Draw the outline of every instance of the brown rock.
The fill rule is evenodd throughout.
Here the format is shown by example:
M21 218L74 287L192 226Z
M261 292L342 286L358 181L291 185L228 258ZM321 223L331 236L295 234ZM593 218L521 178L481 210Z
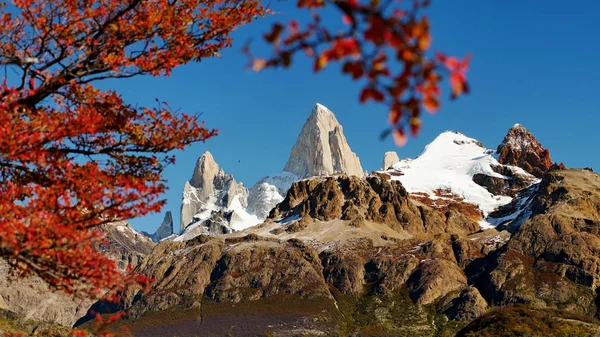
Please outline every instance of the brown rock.
M316 253L306 252L309 248L305 246L300 250L295 244L269 244L262 241L250 244L243 244L227 251L218 262L211 276L212 281L206 289L206 295L216 301L237 303L243 300L255 300L280 294L292 294L307 297L330 296L320 270Z
M497 306L509 303L527 303L539 307L554 307L571 311L588 314L596 310L594 306L595 290L600 284L600 203L600 176L584 170L562 170L548 172L544 177L532 205L533 217L524 222L508 243L506 251L499 256L482 284L485 288L486 296L492 299Z
M499 155L499 163L507 165L518 166L537 177L540 177L551 167L552 163L549 150L543 148L532 134L519 124L510 128L502 143L498 146L497 151Z
M487 311L488 305L485 299L481 295L477 288L470 286L453 296L447 296L442 302L440 306L442 311L449 319L461 321L470 321L482 315Z
M421 262L418 268L409 279L408 284L411 296L415 302L422 305L431 303L451 292L459 290L467 286L467 280L465 275L461 269L454 262L443 259L438 259L434 260L425 260Z

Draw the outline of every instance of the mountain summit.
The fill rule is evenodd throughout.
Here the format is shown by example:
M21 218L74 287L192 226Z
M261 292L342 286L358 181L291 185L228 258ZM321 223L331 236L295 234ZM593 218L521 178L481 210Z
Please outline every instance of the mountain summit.
M534 175L540 177L549 169L552 164L549 150L542 147L542 146L533 135L520 124L516 124L510 128L502 143L497 147L498 158L498 162L502 164L516 166L520 167L529 173Z
M336 173L345 173L349 175L364 176L364 172L361 166L358 156L352 152L344 135L342 127L337 120L332 112L326 107L317 103L305 123L290 154L288 161L283 170L292 173L300 179L307 178L313 176L330 175Z
M262 219L267 217L270 210L283 200L293 182L315 176L326 176L338 173L343 173L353 176L363 177L364 173L358 157L351 149L343 133L343 129L332 112L322 104L317 103L303 126L282 173L272 176L267 176L257 182L251 190L248 200L249 211Z
M233 229L241 229L251 225L255 225L259 221L254 217L250 216L245 210L247 206L248 190L242 183L238 183L232 175L226 173L218 166L211 153L207 151L198 159L191 179L185 184L182 196L181 217L180 230L190 230L189 226L197 223L201 225L200 232L210 232L215 230L220 233L229 232ZM203 223L209 220L213 223L218 222L219 226L209 226Z

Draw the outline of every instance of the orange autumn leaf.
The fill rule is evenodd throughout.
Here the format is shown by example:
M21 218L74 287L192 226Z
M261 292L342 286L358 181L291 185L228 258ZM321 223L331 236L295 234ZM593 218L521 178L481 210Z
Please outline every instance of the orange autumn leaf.
M407 141L407 138L403 130L401 129L394 129L392 132L392 134L394 141L397 146L401 147L405 145Z

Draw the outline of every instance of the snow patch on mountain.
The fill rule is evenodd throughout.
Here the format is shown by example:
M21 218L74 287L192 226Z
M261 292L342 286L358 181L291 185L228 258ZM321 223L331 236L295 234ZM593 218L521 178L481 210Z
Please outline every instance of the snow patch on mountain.
M497 213L504 213L497 217L491 215L486 219L488 223L495 227L501 226L511 228L517 228L524 222L531 217L533 211L532 206L536 194L539 190L541 179L537 179L531 186L521 191L515 200L511 203L503 206Z
M277 175L264 177L253 186L249 193L248 202L248 210L259 218L264 219L268 216L269 212L279 203L284 200L287 191L295 181L299 180L297 176L292 173L285 171Z
M494 155L494 150L484 148L481 143L458 132L447 131L441 134L432 142L423 151L416 159L405 159L394 165L387 171L391 176L393 180L399 180L409 193L426 193L433 199L437 198L435 192L441 190L446 190L470 203L477 205L483 214L484 218L490 213L498 208L511 202L512 198L508 196L494 195L484 187L477 184L473 181L474 174L483 174L502 179L507 177L493 171L492 166L500 165ZM490 226L485 220L479 223L484 226Z

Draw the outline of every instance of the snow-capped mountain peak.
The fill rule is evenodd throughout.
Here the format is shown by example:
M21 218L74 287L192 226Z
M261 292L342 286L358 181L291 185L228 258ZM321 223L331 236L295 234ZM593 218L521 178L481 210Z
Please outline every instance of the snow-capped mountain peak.
M509 203L514 199L507 195L495 195L479 183L478 178L483 177L499 181L512 179L497 172L501 165L496 158L495 151L484 147L482 143L459 132L447 131L441 134L432 141L416 159L405 159L392 166L387 172L391 175L391 179L400 180L409 193L427 194L430 199L448 198L452 196L458 200L476 205L482 213L482 219L499 207ZM514 167L510 171L525 176L530 176L520 168ZM481 225L488 224L482 220ZM528 177L532 182L534 177Z
M232 175L227 174L218 165L208 150L198 160L190 181L186 182L182 195L181 220L181 230L188 232L193 229L197 232L208 232L209 228L203 227L204 222L210 219L214 219L214 213L219 213L226 222L220 221L225 228L218 228L219 232L229 232L233 230L240 230L257 224L261 221L255 216L249 214L246 210L248 203L248 189L234 179Z
M337 173L344 173L357 176L363 176L364 174L359 158L350 148L344 135L343 130L332 111L320 103L316 103L302 128L292 149L288 160L283 170L280 174L265 177L255 184L250 191L249 199L249 210L263 220L275 206L284 199L287 191L294 181L316 176L325 176Z
M343 129L331 111L322 104L317 103L303 126L295 144L292 149L288 161L283 170L291 173L302 179L313 176L328 175L336 173L346 173L350 175L363 176L364 172L357 155L351 151L350 147L343 133Z

